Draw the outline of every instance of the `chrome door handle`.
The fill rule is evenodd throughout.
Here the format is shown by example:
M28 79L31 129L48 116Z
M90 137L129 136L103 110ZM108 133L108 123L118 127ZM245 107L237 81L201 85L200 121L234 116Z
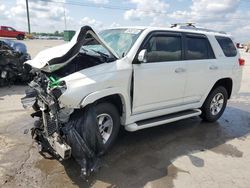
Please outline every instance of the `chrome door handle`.
M213 65L208 68L211 70L217 70L218 68L218 66Z
M177 68L176 70L175 68L175 73L182 73L186 71L186 69L182 68Z

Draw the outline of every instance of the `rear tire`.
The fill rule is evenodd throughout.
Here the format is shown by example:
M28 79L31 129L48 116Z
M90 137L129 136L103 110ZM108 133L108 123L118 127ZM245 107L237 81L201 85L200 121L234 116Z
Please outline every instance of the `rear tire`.
M214 122L218 120L220 118L224 111L227 104L228 96L227 90L222 86L219 86L211 91L204 103L201 109L202 110L202 114L200 116L204 121L209 122Z
M110 149L113 145L118 135L120 126L120 116L117 109L113 104L104 102L106 103L100 103L95 106L97 117L97 123L99 127L100 132L102 136L104 145L104 153L106 153L108 149Z
M24 35L19 35L15 38L17 38L17 40L24 40Z

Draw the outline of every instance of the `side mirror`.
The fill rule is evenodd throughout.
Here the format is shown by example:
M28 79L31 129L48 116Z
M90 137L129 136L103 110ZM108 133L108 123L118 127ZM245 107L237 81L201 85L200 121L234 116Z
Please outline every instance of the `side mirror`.
M148 50L144 49L143 50L142 49L138 55L138 58L137 59L139 63L146 63L147 61L147 51Z

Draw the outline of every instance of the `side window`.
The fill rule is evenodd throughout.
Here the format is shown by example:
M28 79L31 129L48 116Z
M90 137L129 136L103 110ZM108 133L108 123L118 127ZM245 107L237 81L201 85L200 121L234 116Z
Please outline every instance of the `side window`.
M182 54L181 36L174 36L160 35L158 36L153 36L148 42L145 47L147 50L147 62L158 62L173 61L177 61L182 59L181 53Z
M14 29L10 27L8 27L7 30L10 31L14 31Z
M186 59L189 60L195 60L210 59L214 59L215 57L213 51L207 38L203 37L187 36L186 39Z
M233 57L237 55L237 51L231 39L227 37L216 36L216 40L217 40L224 53L225 56L228 57Z

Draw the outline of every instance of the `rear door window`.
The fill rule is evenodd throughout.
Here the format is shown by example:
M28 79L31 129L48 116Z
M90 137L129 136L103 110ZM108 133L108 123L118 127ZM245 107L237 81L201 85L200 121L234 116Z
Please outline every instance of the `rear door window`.
M224 53L225 56L228 57L235 57L237 55L237 51L234 45L234 44L230 38L226 37L216 36L216 40L217 40Z
M156 35L158 36L153 36L147 43L145 47L147 50L147 62L159 62L174 61L178 61L182 59L182 48L181 35L172 35L174 36L168 35Z
M203 36L191 36L187 35L186 38L186 59L189 60L196 60L209 59L213 59L215 58L214 53L209 42L207 38Z

